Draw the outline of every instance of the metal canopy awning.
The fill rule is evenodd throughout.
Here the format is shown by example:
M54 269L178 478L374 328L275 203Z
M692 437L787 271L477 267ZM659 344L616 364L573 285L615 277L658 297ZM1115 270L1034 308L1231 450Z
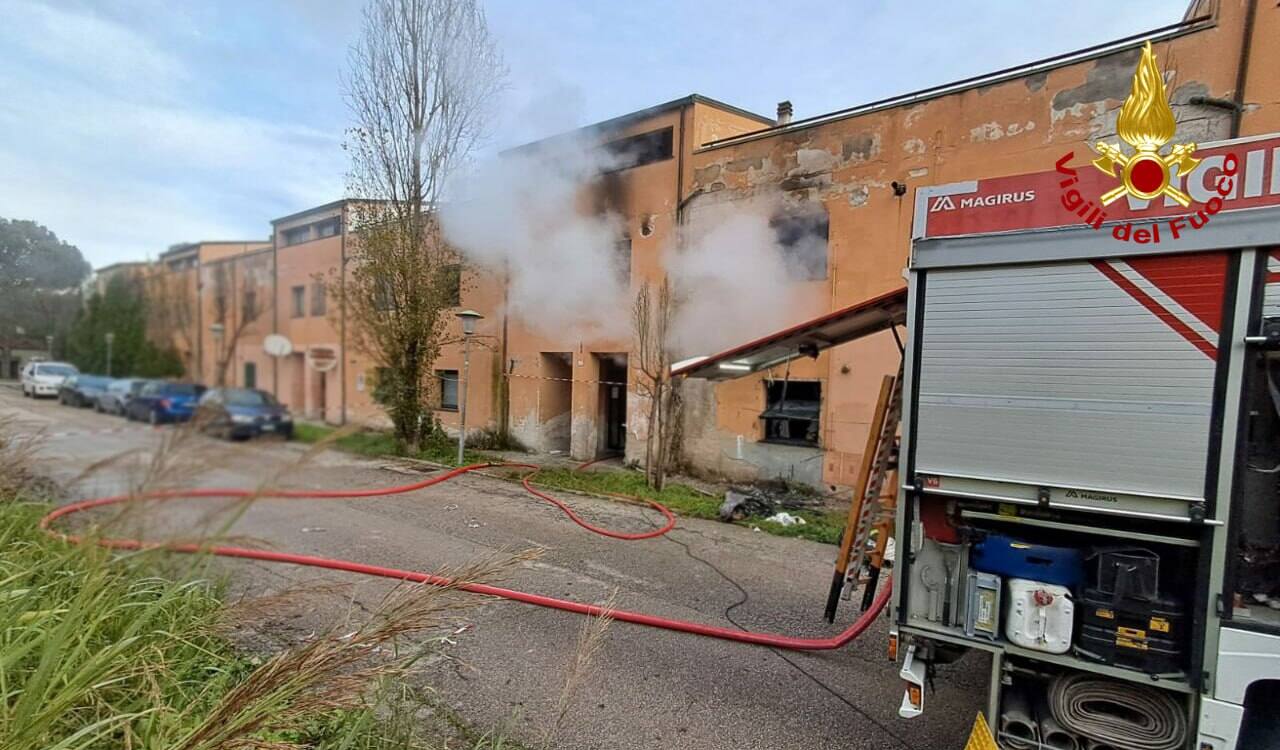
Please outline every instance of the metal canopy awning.
M800 356L816 356L819 351L906 323L907 289L903 287L824 315L715 355L676 364L672 370L672 377L694 377L715 380L731 379L760 371Z

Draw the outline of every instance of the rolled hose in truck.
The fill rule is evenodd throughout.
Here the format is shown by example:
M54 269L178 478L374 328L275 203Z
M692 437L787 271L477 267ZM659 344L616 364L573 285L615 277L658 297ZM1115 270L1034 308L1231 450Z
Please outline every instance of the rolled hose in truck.
M661 528L639 533L623 533L594 526L577 515L569 506L530 485L539 468L535 465L512 463L467 465L411 484L365 490L294 490L198 489L155 492L138 495L119 495L76 502L55 509L40 520L41 528L71 543L82 543L83 536L52 531L51 524L60 518L86 510L140 500L239 499L269 499L310 500L371 498L406 493L441 483L470 472L491 468L515 468L531 470L521 481L527 492L558 507L576 524L593 533L620 540L633 541L660 537L675 527L676 516L658 502L633 497L661 513L667 521ZM885 607L892 592L888 584L883 586L868 609L842 633L826 638L805 638L733 629L618 609L606 610L599 606L483 584L466 584L458 587L465 591L590 616L609 615L612 619L644 626L788 650L811 651L840 649L863 633ZM133 539L102 538L93 540L102 547L127 550L160 549L175 553L200 554L300 565L434 585L447 585L451 579L427 573L372 565L340 559L231 546L194 543L156 543Z
M1057 676L1049 685L1049 704L1054 717L1063 728L1106 746L1122 747L1128 750L1174 750L1185 746L1189 729L1185 711L1174 698L1165 691L1125 681L1082 674Z

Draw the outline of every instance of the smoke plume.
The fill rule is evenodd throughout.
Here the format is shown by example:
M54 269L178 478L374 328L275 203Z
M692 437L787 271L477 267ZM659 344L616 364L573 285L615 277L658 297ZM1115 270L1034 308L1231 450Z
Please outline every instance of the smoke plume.
M619 267L619 242L625 237L626 223L608 204L607 192L626 172L609 174L619 163L599 147L561 141L558 145L506 152L461 181L440 213L447 239L473 262L495 272L509 274L509 313L535 332L562 340L630 342L633 288ZM824 309L826 290L824 284L804 281L826 277L826 225L811 236L777 196L690 206L680 231L661 249L663 264L673 282L677 303L669 345L677 357L717 352L811 317Z
M618 244L626 232L622 219L614 213L594 211L584 204L585 188L610 167L608 155L581 144L562 144L552 147L509 152L484 165L457 184L453 198L440 211L447 239L473 262L499 273L509 273L509 313L540 334L589 340L608 339L629 340L630 291L618 264Z
M679 357L716 353L804 320L819 313L824 307L823 286L802 280L826 277L826 237L795 232L793 219L779 223L779 216L785 217L780 201L768 198L752 198L689 210L678 247L668 252L665 265L674 286L679 303L669 344Z

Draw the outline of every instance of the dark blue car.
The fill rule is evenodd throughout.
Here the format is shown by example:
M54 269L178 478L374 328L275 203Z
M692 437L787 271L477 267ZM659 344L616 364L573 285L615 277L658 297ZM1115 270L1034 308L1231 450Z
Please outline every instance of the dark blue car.
M198 424L200 429L227 439L246 439L263 435L278 435L289 440L293 433L293 423L289 411L270 394L261 390L241 388L214 388L205 393L199 402L198 410L199 417Z
M85 374L75 374L66 378L59 387L58 397L60 404L83 408L93 406L101 394L105 392L113 379L107 377Z
M200 396L206 391L204 386L187 383L161 382L150 382L128 402L125 412L126 418L132 421L147 421L154 425L169 422L184 422L191 419Z

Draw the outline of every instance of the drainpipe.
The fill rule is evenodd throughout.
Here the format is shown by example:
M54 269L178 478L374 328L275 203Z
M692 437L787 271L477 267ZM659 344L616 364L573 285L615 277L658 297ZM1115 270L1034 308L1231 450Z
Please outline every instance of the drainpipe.
M1237 72L1235 90L1233 97L1234 105L1231 123L1231 138L1236 138L1240 136L1245 99L1245 90L1250 59L1253 33L1257 7L1262 0L1249 0L1249 6L1247 10L1242 33L1241 50Z
M278 259L277 234L273 223L271 236L272 274L272 333L278 335L279 331L278 322ZM277 401L280 401L279 392L279 356L272 356L272 392Z
M203 267L200 261L197 249L196 263L194 267L196 294L196 356L195 371L192 375L194 382L204 381L204 361L203 357L204 349L203 302Z
M682 198L685 154L685 126L687 106L680 108L679 123L679 147L677 165L676 196L676 209L675 222L678 228L682 223L683 211L683 202Z
M509 359L508 331L509 287L509 261L504 260L503 277L503 295L500 350L499 373L498 385L501 389L500 412L500 429L503 436L510 433L510 378L507 370Z
M345 283L347 257L346 253L347 231L347 204L345 200L340 209L340 227L341 225L339 278L340 294L340 341L339 352L340 356L339 365L340 389L340 425L346 426L347 422L347 371Z

